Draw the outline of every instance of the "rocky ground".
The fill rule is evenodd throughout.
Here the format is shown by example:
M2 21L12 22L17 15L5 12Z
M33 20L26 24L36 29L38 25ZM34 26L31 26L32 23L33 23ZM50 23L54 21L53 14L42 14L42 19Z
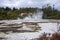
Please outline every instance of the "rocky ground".
M39 26L36 26L36 25L31 25L31 24L28 25L27 24L23 23L23 27L22 24L20 25L20 24L0 24L1 27L0 27L0 30L1 32L0 32L0 37L1 37L1 39L4 39L5 40L6 39L6 40L31 40L31 39L39 38L42 35L42 33L46 32L45 33L51 33L52 34L52 33L55 33L57 31L57 23L38 23ZM16 31L19 30L19 32ZM12 32L13 30L14 32ZM37 29L34 28L37 28ZM2 27L2 26L4 26ZM32 27L30 28L30 27ZM53 28L55 28L53 29ZM2 32L2 31L4 31ZM17 26L16 25L17 25ZM29 27L28 26L29 26ZM37 30L38 29L38 30Z

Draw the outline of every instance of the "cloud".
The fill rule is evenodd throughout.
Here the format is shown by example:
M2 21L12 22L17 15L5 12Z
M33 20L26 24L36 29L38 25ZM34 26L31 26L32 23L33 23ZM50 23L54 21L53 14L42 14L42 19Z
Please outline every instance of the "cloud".
M60 7L60 0L0 0L0 6L3 7L1 6L6 7L7 6L12 8L13 7L19 8L22 7L39 7L39 8L46 4L50 3L51 5L55 4L55 8L60 8L59 5Z

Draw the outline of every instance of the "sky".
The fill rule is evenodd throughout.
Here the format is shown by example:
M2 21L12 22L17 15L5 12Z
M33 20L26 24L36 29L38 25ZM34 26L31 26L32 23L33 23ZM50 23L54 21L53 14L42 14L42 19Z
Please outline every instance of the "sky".
M54 4L56 9L60 10L60 0L0 0L0 7L8 7L13 8L14 7L18 8L23 7L36 7L40 8L44 5L49 4L52 6Z

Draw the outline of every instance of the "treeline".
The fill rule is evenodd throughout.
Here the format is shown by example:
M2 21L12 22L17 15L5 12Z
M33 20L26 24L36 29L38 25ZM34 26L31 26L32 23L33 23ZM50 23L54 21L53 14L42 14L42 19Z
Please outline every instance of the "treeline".
M0 20L4 20L9 19L7 20L12 19L17 19L18 17L22 19L29 15L29 13L33 13L32 14L37 11L37 8L18 8L20 9L14 8L12 9L8 7L4 8L5 7L0 7Z
M45 5L42 9L43 13L43 17L41 18L46 19L60 19L60 11L54 8L54 4L53 7L47 4L45 8Z
M41 8L30 8L32 7L26 8L22 8L16 9L18 8L12 8L12 9L8 7L4 8L5 7L0 7L0 20L8 20L13 19L17 19L18 17L22 19L30 15L30 16L34 16L32 15L37 12L37 10L41 11L42 10L43 11L43 15L42 18L45 19L60 19L60 11L54 8L54 4L53 7L49 5L47 5Z

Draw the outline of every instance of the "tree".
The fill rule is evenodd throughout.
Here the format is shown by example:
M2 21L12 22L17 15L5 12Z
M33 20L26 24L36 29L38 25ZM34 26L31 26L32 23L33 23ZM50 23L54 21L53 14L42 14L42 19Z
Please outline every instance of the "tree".
M8 7L7 7L6 6L5 11L8 11L12 9Z

